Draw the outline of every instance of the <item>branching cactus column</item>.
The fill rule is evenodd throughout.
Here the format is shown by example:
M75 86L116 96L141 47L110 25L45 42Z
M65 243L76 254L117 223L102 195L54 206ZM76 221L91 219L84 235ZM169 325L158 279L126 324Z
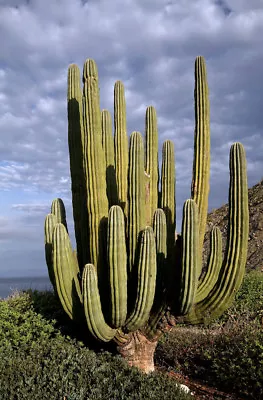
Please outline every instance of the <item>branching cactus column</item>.
M145 144L140 133L136 131L132 132L128 150L128 137L126 129L126 108L123 83L117 80L114 90L114 139L110 113L106 110L100 111L100 105L97 66L93 60L86 60L83 71L83 92L80 86L80 75L77 65L70 65L68 76L68 115L70 164L72 185L72 197L77 253L72 248L69 237L64 204L61 199L54 200L45 221L45 241L46 261L51 282L64 310L71 319L87 326L90 335L103 342L114 341L120 354L127 360L128 364L139 368L147 373L154 370L154 352L160 335L171 328L177 320L192 324L207 322L210 318L219 317L230 304L242 282L246 261L248 234L248 199L245 152L240 142L232 145L230 152L229 220L227 244L224 257L222 257L222 239L219 229L214 227L211 233L210 255L204 274L200 275L202 268L202 249L208 205L210 153L209 104L205 60L198 56L195 63L195 128L192 197L184 202L181 233L175 234L175 158L173 141L164 141L162 154L161 189L159 194L157 118L156 111L152 106L146 109Z

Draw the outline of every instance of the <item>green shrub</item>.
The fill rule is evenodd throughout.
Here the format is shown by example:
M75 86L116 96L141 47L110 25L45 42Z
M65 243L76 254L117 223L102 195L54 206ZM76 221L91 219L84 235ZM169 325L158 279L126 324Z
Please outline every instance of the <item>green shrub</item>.
M120 357L116 357L106 352L96 353L84 346L82 342L66 337L55 327L57 321L53 320L49 321L34 311L34 307L39 307L47 313L49 308L44 299L50 299L48 294L43 295L42 300L35 293L36 305L32 301L32 292L14 296L4 301L0 301L0 400L32 400L36 398L58 400L68 400L97 399L101 398L114 400L118 399L189 399L191 396L181 392L176 385L174 380L156 373L146 376L137 370L128 367Z
M234 392L247 398L258 399L263 398L263 336L262 321L263 299L263 274L255 272L249 274L244 278L244 283L233 305L226 314L212 325L204 328L194 326L190 327L178 327L164 337L157 349L157 362L161 365L165 365L182 372L190 376L201 379L211 385L228 392Z

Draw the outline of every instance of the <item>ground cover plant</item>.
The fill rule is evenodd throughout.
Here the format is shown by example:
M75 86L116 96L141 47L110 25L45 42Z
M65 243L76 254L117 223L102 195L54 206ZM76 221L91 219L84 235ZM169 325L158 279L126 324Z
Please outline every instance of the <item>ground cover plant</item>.
M241 398L256 399L263 399L263 326L262 322L263 306L263 272L250 272L245 277L244 281L233 305L220 319L205 327L182 327L175 329L163 338L158 347L156 356L158 365L181 373L193 379L198 379L212 386L229 393L237 393Z
M179 390L175 381L156 373L147 376L135 369L129 368L119 356L114 356L108 352L96 352L88 348L83 342L62 333L57 327L62 326L62 332L65 321L56 306L52 293L30 293L18 294L6 300L0 300L0 400L34 400L38 398L51 400L69 400L126 399L171 399L186 400L192 397ZM58 319L51 319L54 312ZM34 310L39 309L39 314ZM68 334L71 329L69 325Z
M154 371L154 354L159 337L173 325L178 316L183 316L183 321L194 324L203 323L212 318L220 316L231 303L242 282L246 261L248 234L248 199L245 152L241 143L234 143L230 150L229 221L227 244L224 259L222 255L222 240L220 230L216 227L212 230L210 255L204 274L202 267L202 253L208 206L210 160L210 133L208 85L204 57L198 56L195 62L195 128L193 173L191 199L184 201L181 234L176 234L175 207L175 166L174 145L170 140L164 141L162 153L162 169L159 175L157 113L151 105L146 111L145 143L140 132L133 131L128 141L126 122L126 108L123 82L117 81L114 87L114 135L109 111L100 109L98 74L97 66L94 60L87 59L82 70L83 89L81 89L79 68L73 63L68 70L68 138L70 162L73 213L77 248L73 250L69 238L64 205L61 199L54 200L45 221L45 242L46 258L50 279L63 308L70 318L78 324L87 326L90 333L95 339L104 342L115 341L117 350L127 361L129 365L136 366L147 372Z

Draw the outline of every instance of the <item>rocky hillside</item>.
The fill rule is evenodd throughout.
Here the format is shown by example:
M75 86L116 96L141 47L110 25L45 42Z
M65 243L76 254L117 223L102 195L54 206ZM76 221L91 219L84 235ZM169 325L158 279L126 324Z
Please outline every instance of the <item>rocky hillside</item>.
M249 189L249 208L250 218L249 241L248 247L247 270L257 269L263 271L263 179L258 184ZM209 250L209 232L214 225L219 227L223 236L223 247L225 248L226 237L227 233L228 215L228 205L225 205L220 208L210 213L207 220L207 230L204 248L204 255L206 260Z

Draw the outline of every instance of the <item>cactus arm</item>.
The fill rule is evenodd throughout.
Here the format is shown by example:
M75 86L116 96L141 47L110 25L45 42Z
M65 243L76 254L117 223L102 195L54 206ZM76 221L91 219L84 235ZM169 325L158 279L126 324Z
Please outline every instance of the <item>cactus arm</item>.
M151 227L146 227L142 234L138 268L138 278L136 302L132 313L126 322L125 327L125 331L135 331L144 325L149 317L149 315L154 299L156 280L156 245L153 231Z
M54 200L53 201L51 207L51 213L56 216L57 221L58 223L62 223L65 226L67 233L68 231L66 219L66 213L64 204L62 200L63 199L58 198Z
M84 302L84 310L86 318L88 328L91 334L97 339L105 342L109 341L114 338L117 331L106 324L102 311L101 304L98 287L98 283L96 269L93 264L86 264L84 268L82 279L82 289Z
M219 273L222 263L222 236L219 228L214 226L210 233L210 253L206 272L203 278L199 280L197 292L195 302L198 303L207 297L210 291L214 286L218 278Z
M205 61L203 57L200 56L196 58L195 65L195 129L194 150L193 173L191 193L191 197L197 203L199 214L199 238L200 258L202 255L203 244L206 225L208 206L209 185L210 171L210 113L209 96L206 71ZM201 272L201 264L200 262L200 274Z
M89 252L89 260L98 268L99 280L101 275L104 263L103 256L103 246L105 245L106 237L104 226L108 213L108 202L106 192L106 178L105 157L102 148L101 115L99 103L99 98L98 75L96 64L93 60L87 59L84 65L83 74L84 87L83 90L83 110L84 126L86 137L86 177L87 197Z
M233 300L236 292L239 288L242 282L245 270L247 251L249 224L248 199L246 164L245 151L243 147L240 143L236 143L231 146L230 153L230 177L229 200L229 219L228 236L225 257L216 284L205 299L195 305L186 318L186 322L195 323L204 323L208 319L219 317L229 306Z
M111 115L108 110L102 110L101 114L102 132L102 145L104 152L105 156L106 168L106 180L107 194L109 205L109 209L113 205L118 204L118 198L116 176L115 167L114 146L114 142L112 132L112 124Z
M145 193L143 189L145 186L144 163L143 142L141 134L138 132L132 132L130 139L129 160L128 183L128 233L129 255L128 264L130 273L136 262L136 257L138 246L138 241L140 233L145 226Z
M128 161L128 142L126 122L126 104L125 99L124 86L121 81L116 81L114 88L114 120L115 130L114 135L115 157L116 178L118 191L119 203L123 210L127 217L127 183Z
M77 312L77 308L80 308L80 304L82 301L82 295L76 272L77 268L74 264L76 260L73 253L67 231L62 223L57 223L54 229L52 241L53 249L53 266L57 292L64 309L72 320L75 316L75 312Z
M149 178L149 206L146 210L147 214L146 223L148 225L152 225L153 217L155 211L158 207L158 187L159 179L158 156L158 138L157 117L155 108L153 106L149 106L146 110L145 125L145 171Z
M175 239L175 167L174 144L170 140L166 140L163 145L162 154L162 162L161 185L161 207L164 211L166 216L167 230L167 245L168 259L170 259Z
M111 325L118 328L125 324L127 312L127 259L125 235L125 228L123 210L118 206L112 206L109 212L108 231L108 238L107 242L108 254L109 276L110 281L111 303Z
M45 240L45 249L46 265L47 263L49 278L54 288L55 286L55 279L53 266L52 257L52 241L53 233L55 226L58 222L56 216L51 213L46 216L44 228Z
M181 257L181 267L179 279L179 292L177 310L180 313L176 315L184 315L188 313L193 304L197 289L198 273L200 267L198 242L199 238L198 233L198 210L196 204L193 200L189 199L185 201L183 209L182 226L182 231L181 236L182 240Z
M68 108L68 141L70 165L73 214L78 258L80 267L84 266L87 261L88 253L86 244L87 242L87 230L86 228L88 223L87 219L86 198L85 157L85 140L83 123L82 102L82 93L80 85L80 71L76 64L71 64L68 69L68 92L67 96Z
M153 229L156 242L157 266L156 288L155 293L154 302L150 313L150 317L147 323L145 330L146 335L151 338L155 336L157 332L157 326L162 317L163 317L167 307L166 290L168 277L166 268L167 268L166 262L167 260L167 234L166 219L164 211L161 209L157 209L154 214L153 219Z

